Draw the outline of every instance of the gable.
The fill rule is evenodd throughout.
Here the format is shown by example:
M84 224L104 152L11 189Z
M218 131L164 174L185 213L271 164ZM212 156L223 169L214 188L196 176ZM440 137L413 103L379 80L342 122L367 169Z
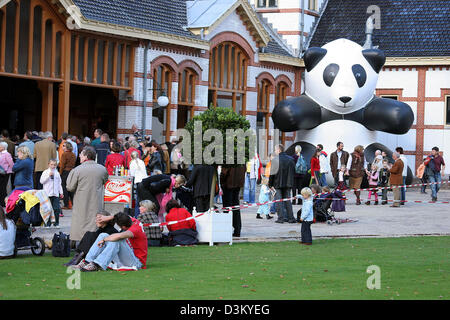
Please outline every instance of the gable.
M257 45L258 46L266 46L270 40L270 35L265 29L256 13L249 4L248 1L242 0L223 0L219 1L215 0L199 0L195 1L186 1L188 21L187 29L196 35L200 35L207 36L212 33L217 34L215 30L227 20L229 16L237 14L240 18L241 22L246 28L246 33L250 33ZM236 31L232 28L228 27L229 31ZM207 38L211 39L211 35Z

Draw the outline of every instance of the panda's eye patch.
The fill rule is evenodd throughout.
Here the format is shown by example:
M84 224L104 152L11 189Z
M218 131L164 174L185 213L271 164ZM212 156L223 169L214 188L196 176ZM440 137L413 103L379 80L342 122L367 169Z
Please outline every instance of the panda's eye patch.
M323 79L326 85L330 87L333 83L339 71L339 67L338 65L333 63L333 64L328 65L324 70L323 75Z
M357 83L360 88L363 87L366 81L367 76L365 71L363 67L360 65L358 64L356 64L352 66L352 71L356 80Z

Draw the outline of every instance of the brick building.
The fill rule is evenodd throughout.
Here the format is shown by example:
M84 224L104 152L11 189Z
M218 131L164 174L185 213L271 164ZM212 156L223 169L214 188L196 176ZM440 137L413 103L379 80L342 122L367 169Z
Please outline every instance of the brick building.
M211 104L231 108L249 119L253 128L268 129L265 139L272 141L273 125L270 116L275 102L300 93L301 61L293 56L291 49L254 10L247 0L200 1L164 0L121 1L91 0L12 0L0 9L0 77L1 87L0 101L8 117L3 117L1 126L21 135L24 130L51 130L55 136L67 131L73 134L92 136L94 128L99 127L114 137L131 134L133 125L160 142L167 141L196 114L203 111ZM160 107L156 101L160 95L166 95L170 101L167 107ZM292 143L295 136L291 133L278 136L283 142ZM273 143L269 141L262 152L272 149Z
M385 66L380 73L376 90L376 95L400 100L410 105L415 115L415 121L409 132L403 135L383 134L380 142L393 149L398 146L403 146L409 165L413 171L421 163L423 156L430 153L432 147L439 146L446 163L450 163L450 41L449 33L450 27L450 7L447 1L442 0L432 1L423 1L405 0L401 1L365 0L327 0L324 9L308 42L310 47L319 46L338 38L346 38L363 45L365 41L365 24L368 17L367 8L374 5L379 8L380 18L380 28L373 31L373 45L384 51L387 58ZM450 173L450 166L446 166L446 174Z
M160 142L167 141L194 115L204 110L211 104L230 108L246 116L254 129L269 129L263 138L268 142L260 153L271 152L274 141L279 139L288 145L301 138L293 132L274 136L271 112L277 101L302 94L303 61L298 56L301 40L305 49L309 46L319 46L341 37L363 44L365 39L364 32L368 6L375 5L380 8L381 28L373 31L373 43L386 53L387 61L380 74L376 94L401 100L409 104L415 113L414 127L406 134L399 136L385 135L383 143L393 149L399 144L405 148L411 168L435 145L439 146L447 163L450 146L450 82L449 7L446 0L427 1L399 0L305 0L301 11L301 1L287 0L198 0L194 1L172 0L109 1L105 0L9 0L0 9L0 104L3 110L0 126L18 134L26 130L51 130L55 136L67 131L77 135L92 136L94 128L99 127L113 136L129 135L134 125ZM169 106L160 108L156 99L164 93L169 99Z

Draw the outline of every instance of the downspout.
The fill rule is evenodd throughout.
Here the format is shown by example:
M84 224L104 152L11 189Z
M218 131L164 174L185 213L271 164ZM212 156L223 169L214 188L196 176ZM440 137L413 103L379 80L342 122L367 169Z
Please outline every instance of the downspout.
M300 37L299 55L297 56L302 57L303 48L304 44L303 45L304 29L304 0L300 0L301 15L300 24Z
M149 40L146 45L144 47L144 61L143 80L144 78L143 85L143 102L142 123L142 137L145 137L146 131L146 117L147 93L148 89L147 88L148 68L148 52L152 43Z

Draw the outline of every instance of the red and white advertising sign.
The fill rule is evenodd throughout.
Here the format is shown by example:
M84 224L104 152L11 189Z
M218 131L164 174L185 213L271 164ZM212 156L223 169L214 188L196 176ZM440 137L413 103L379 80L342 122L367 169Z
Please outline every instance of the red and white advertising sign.
M110 177L108 181L106 182L105 187L104 202L117 203L131 203L132 197L132 179L128 178L116 178Z

